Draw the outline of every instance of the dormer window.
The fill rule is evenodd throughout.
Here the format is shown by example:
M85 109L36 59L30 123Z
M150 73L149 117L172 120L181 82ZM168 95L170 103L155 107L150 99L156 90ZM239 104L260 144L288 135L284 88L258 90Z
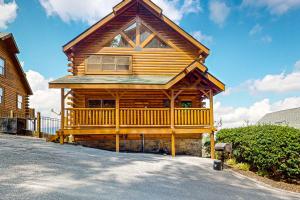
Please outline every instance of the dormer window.
M106 46L107 47L111 47L115 48L119 47L128 48L133 48L137 47L142 48L170 48L170 46L154 31L143 22L139 19L137 19L137 20L131 23L109 42Z
M5 71L5 63L4 59L0 58L0 75L4 75Z

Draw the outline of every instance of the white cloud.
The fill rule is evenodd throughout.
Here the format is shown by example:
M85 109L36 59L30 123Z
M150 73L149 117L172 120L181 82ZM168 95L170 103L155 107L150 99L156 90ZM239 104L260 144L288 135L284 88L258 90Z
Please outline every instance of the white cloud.
M213 38L212 36L203 34L201 31L197 31L192 33L193 37L194 37L199 41L205 44L207 44L207 45L212 43L213 42Z
M272 37L268 35L266 35L262 37L261 40L263 43L271 43L272 41Z
M51 89L48 88L48 82L52 81L52 79L47 79L42 75L38 72L30 70L26 72L26 76L33 91L34 95L30 97L30 107L33 108L37 111L41 112L42 116L46 116L58 118L58 116L51 112L51 109L53 109L57 112L60 112L60 95L59 90Z
M153 2L159 6L160 6L163 11L164 14L177 23L179 23L183 16L192 13L197 13L201 11L202 11L202 9L200 5L200 1L198 0L184 0L183 5L181 5L181 2L177 0L153 0Z
M280 15L281 15L287 12L292 9L300 8L300 1L298 0L243 0L242 6L248 6L260 8L260 7L265 8L267 8L270 12L271 14Z
M297 71L289 74L282 73L280 74L267 75L261 79L254 80L249 82L249 87L250 91L255 92L273 92L277 93L292 92L300 92L300 70L298 73Z
M269 99L264 99L260 101L256 102L248 107L231 107L223 106L220 102L216 102L214 106L215 110L215 121L222 121L222 128L226 128L244 126L254 124L266 114L272 112L298 107L300 107L300 97L291 97L272 103L271 103Z
M58 16L65 22L75 21L79 21L90 24L90 25L96 22L112 11L113 7L121 1L119 0L87 0L83 1L79 0L39 0L40 3L45 10L48 16ZM200 12L201 11L200 2L199 0L184 0L183 4L177 0L153 0L153 2L160 6L163 10L164 14L174 21L178 23L182 19L185 14Z
M261 32L263 28L260 24L256 24L249 32L249 35L252 36L257 34Z
M0 0L0 29L6 29L9 23L11 23L16 19L17 15L17 11L18 7L15 1L10 2L6 3L5 4L4 0Z
M217 24L222 26L226 20L230 13L230 9L225 3L220 1L212 0L209 4L210 18L213 22Z

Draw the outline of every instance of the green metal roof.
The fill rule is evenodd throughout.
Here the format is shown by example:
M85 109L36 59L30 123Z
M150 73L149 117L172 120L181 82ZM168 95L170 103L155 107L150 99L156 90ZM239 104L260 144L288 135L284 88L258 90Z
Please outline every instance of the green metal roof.
M50 84L136 84L155 85L163 85L168 83L174 76L175 75L88 75L84 76L66 76L50 82Z

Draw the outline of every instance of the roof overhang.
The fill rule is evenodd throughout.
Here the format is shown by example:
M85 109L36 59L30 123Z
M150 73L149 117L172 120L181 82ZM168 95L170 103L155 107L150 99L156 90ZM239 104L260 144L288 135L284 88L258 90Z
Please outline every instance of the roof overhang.
M88 76L90 75L82 76L66 76L53 81L49 83L49 88L57 88L80 89L130 89L155 90L159 89L166 90L172 89L177 83L183 79L189 74L195 72L195 70L199 71L204 78L210 83L212 84L216 94L225 90L225 85L220 81L213 76L207 71L207 67L201 63L197 61L195 61L181 72L176 75L100 75Z
M207 47L197 40L192 36L167 17L162 13L162 9L155 4L150 0L124 0L121 2L113 8L113 12L112 12L102 19L96 23L79 35L69 42L63 46L63 50L66 54L71 48L90 35L113 19L117 16L124 12L128 8L136 3L141 3L164 22L186 39L192 44L198 48L201 55L203 52L206 56L205 57L209 55L210 51Z

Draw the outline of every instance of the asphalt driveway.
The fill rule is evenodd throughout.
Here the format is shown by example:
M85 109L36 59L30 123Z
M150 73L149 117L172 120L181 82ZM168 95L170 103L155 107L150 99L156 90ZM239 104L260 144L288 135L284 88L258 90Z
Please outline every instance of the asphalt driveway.
M300 195L273 189L259 184L247 178L238 175L228 170L220 172L212 171L212 161L208 159L184 156L173 157L148 154L131 154L110 152L77 146L48 143L38 139L5 135L0 134L0 200L35 199L52 200L98 199L120 199L125 200L140 199L144 200L151 199L220 199L224 200L239 199L259 200L264 199L300 199Z

